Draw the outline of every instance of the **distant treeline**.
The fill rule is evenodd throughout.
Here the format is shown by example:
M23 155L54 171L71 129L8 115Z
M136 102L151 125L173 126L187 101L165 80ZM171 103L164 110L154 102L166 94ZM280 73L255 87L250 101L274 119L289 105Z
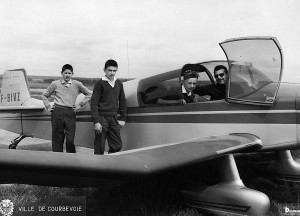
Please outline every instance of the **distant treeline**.
M55 80L63 78L60 76L43 76L31 75L27 75L28 82L29 81L38 81L42 82L50 83ZM90 82L90 81L94 82L99 80L101 78L86 78L78 77L74 77L72 78L82 82ZM124 82L135 79L136 78L117 78L120 80L123 82ZM2 79L3 75L4 74L0 74L0 79Z
M48 78L44 78L40 76L38 78L36 77L28 77L28 81L30 82L34 82L49 83L49 84L55 80L60 79L59 77L55 77L51 78L47 77ZM77 80L87 85L95 84L100 78L88 78L74 77L73 79ZM131 78L117 78L123 82L125 82L133 79Z
M38 76L31 75L27 76L28 82L30 89L45 89L49 86L52 81L57 80L63 78L59 76ZM96 83L100 78L86 78L78 77L74 77L72 78L81 82L88 88L89 88L91 91ZM117 78L123 82L126 82L130 80L132 80L135 78ZM2 85L2 80L3 74L0 74L0 89Z

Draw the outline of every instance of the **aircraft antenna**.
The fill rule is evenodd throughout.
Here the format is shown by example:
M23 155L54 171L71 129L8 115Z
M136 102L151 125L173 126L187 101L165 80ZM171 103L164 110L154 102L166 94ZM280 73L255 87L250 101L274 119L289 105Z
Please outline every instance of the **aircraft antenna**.
M128 39L127 42L127 57L128 67L128 71L129 79L131 76L130 77L129 67L129 58L128 45Z

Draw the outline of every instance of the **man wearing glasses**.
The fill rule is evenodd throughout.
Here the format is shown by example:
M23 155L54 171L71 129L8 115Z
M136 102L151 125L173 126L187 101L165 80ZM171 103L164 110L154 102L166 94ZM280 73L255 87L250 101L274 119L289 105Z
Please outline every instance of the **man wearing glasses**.
M198 95L201 96L208 95L210 96L210 100L218 100L225 99L226 95L226 83L227 69L226 67L222 65L219 65L214 68L214 75L216 82L216 84L213 84L205 86L196 86L196 87L193 92Z

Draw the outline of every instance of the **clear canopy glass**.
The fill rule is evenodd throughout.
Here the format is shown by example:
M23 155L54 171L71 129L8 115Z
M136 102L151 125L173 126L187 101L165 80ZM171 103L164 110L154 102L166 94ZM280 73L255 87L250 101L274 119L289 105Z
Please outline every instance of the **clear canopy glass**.
M279 86L281 78L282 66L283 66L281 48L276 38L242 38L240 39L236 39L228 40L220 44L226 54L229 64L229 69L227 99L233 101L244 103L248 103L268 105L272 105L275 99Z

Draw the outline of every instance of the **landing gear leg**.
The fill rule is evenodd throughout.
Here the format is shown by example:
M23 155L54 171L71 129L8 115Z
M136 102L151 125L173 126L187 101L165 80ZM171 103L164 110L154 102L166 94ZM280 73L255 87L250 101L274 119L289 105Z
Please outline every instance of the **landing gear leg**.
M12 140L10 146L9 144L9 149L16 149L17 146L20 141L27 137L31 137L31 136L23 134L24 135L21 135L13 140L13 142Z
M268 215L270 207L270 201L267 195L261 192L250 189L245 186L240 178L233 155L231 153L230 155L226 155L216 159L218 164L221 181L216 185L189 190L185 190L182 192L185 199L187 205L198 208L215 215L234 215L238 214L245 215Z
M276 154L278 159L268 165L267 169L270 173L272 178L276 180L283 181L296 182L300 182L300 164L295 161L292 156L290 150L287 150L283 151L277 151Z

